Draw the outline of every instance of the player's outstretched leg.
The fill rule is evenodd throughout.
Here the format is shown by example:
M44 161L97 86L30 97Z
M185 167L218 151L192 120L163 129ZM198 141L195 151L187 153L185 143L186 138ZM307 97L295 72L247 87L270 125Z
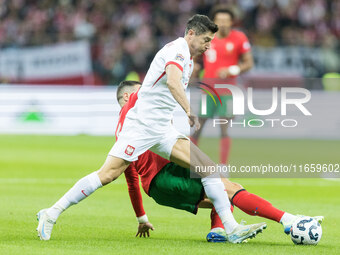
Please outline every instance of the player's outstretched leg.
M261 223L257 226L251 225L246 226L238 224L234 218L230 209L230 202L223 183L222 182L219 173L210 174L212 173L208 171L206 172L200 172L204 189L207 196L213 204L218 214L221 219L229 241L233 243L238 243L253 237L258 233L267 227L265 223ZM196 146L189 141L184 139L178 139L173 147L171 155L171 161L185 168L189 168L196 173L195 167L205 167L207 169L216 167L216 164Z
M282 211L275 207L268 201L254 194L250 193L244 189L241 188L232 196L231 201L232 203L246 213L250 215L258 216L266 218L277 222L282 224L284 228L284 233L289 234L292 224L297 218L302 215L294 215L287 212ZM324 216L316 216L312 218L314 218L321 224L323 220Z
M224 184L228 194L228 196L232 203L246 213L253 216L258 216L266 218L277 222L282 224L284 228L284 233L289 234L292 223L299 217L302 215L294 215L287 212L282 211L274 207L271 203L264 199L254 194L250 193L244 189L240 184L232 182L227 179L223 178L222 180ZM208 242L222 242L226 240L225 234L224 236L222 231L224 227L219 217L214 208L213 207L211 214L211 229L207 236ZM311 218L313 218L321 224L324 218L323 216L315 216Z
M280 221L280 222L283 226L284 230L284 233L288 235L290 232L292 225L296 219L300 218L301 217L306 217L305 215L292 215L292 217L288 217L286 220L285 214ZM320 224L323 222L324 218L324 216L306 216L309 217L310 217L314 219Z
M51 235L54 224L56 224L56 220L53 218L52 218L46 213L47 209L41 209L37 214L37 220L39 221L37 229L36 229L38 233L38 237L42 240L49 240L51 237Z
M302 216L300 215L294 215L287 212L281 210L275 207L268 201L254 194L250 193L241 186L240 184L232 182L224 177L222 180L227 191L229 199L231 200L232 204L240 209L249 215L263 217L277 222L282 224L284 228L284 232L288 235L292 224L297 218ZM217 214L211 222L215 224L214 225L219 226L219 224L222 224ZM315 216L311 218L314 218L321 224L324 218L323 216ZM212 229L213 225L212 223Z
M106 161L99 171L94 172L82 178L51 207L49 208L40 210L37 214L37 218L39 222L37 229L38 235L41 240L50 240L53 228L53 227L61 213L71 206L78 203L89 196L99 188L111 182L117 178L122 173L123 173L130 163L122 159L116 157L108 156Z

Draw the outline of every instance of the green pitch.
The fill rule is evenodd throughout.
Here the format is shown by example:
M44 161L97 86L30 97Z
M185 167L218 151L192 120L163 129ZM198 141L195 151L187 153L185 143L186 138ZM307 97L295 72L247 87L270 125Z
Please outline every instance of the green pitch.
M311 215L324 215L323 235L320 243L315 247L295 246L284 233L281 225L261 218L248 216L236 208L234 215L239 222L242 218L249 223L267 221L268 229L247 243L238 245L230 244L212 244L205 241L210 225L209 210L201 209L196 217L186 212L160 206L144 195L144 205L150 221L154 224L155 230L148 239L134 237L138 226L129 200L124 176L120 177L116 182L101 189L84 201L62 214L54 228L51 241L46 242L40 241L37 237L35 229L37 225L35 215L39 210L50 206L59 198L80 178L100 167L113 143L111 137L92 137L86 136L64 137L36 136L0 136L0 254L42 254L46 255L63 254L222 254L340 254L340 246L340 184L339 180L313 179L236 179L248 190L269 200L277 207L292 213ZM311 163L339 161L340 141L276 140L250 140L234 139L231 158L231 164L248 164L268 162L277 163L287 163L298 162ZM209 146L209 155L217 161L217 143L215 139L204 140Z

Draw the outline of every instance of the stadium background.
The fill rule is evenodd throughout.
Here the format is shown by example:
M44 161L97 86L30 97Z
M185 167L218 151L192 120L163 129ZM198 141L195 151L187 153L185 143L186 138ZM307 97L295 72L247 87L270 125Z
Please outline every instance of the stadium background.
M211 7L219 1L108 1L16 1L2 1L0 8L0 83L2 107L0 117L0 133L90 134L111 135L116 123L119 107L114 98L116 84L125 79L143 79L151 61L157 50L169 41L183 35L186 21L193 13L208 14ZM337 14L340 10L340 1L291 1L287 0L269 1L243 1L227 1L236 14L235 27L245 32L252 44L255 66L251 71L241 76L239 83L247 87L252 87L262 92L257 96L259 108L267 100L271 87L304 87L313 91L334 91L339 90L340 57L339 50L340 20ZM250 135L253 130L244 131L235 129L235 136L261 137L268 136L294 137L299 136L310 138L316 135L323 139L339 138L338 125L340 118L335 111L340 106L336 96L324 96L324 92L317 94L311 108L320 109L326 102L333 105L320 111L312 118L314 123L329 123L313 129L296 131L296 135L272 132L273 130L262 129L263 133ZM179 120L175 125L183 132L187 133L188 126L183 126L185 116L178 107ZM217 135L213 130L205 130L205 135L212 134ZM325 111L329 112L329 119L323 120ZM38 87L28 87L28 85L41 85ZM57 86L42 86L48 84ZM312 123L306 123L312 128Z
M0 0L0 226L1 254L90 254L117 249L118 253L140 254L145 253L213 253L227 251L245 254L258 250L276 254L285 253L337 253L339 249L339 184L338 179L239 179L247 189L268 199L276 205L294 213L326 215L323 239L317 247L294 247L277 224L270 223L266 233L244 246L207 246L203 239L209 228L208 211L201 212L195 217L172 209L160 207L144 195L146 211L157 229L150 240L134 240L133 235L136 225L123 178L101 191L88 201L73 208L60 219L54 231L51 243L43 244L36 240L34 214L42 207L49 206L83 175L99 167L113 143L113 133L119 109L115 99L116 85L123 79L142 79L154 55L165 43L183 35L186 20L194 13L207 14L213 5L221 2L230 4L237 15L236 27L247 33L253 48L255 67L240 79L241 84L259 89L258 99L266 98L272 86L295 86L309 88L314 99L310 106L317 111L306 129L285 134L280 131L261 134L243 130L235 133L230 161L234 165L250 165L264 163L278 164L339 163L340 135L339 90L340 56L339 52L340 20L340 1L312 0L205 1L201 0L171 1L78 1L62 0L58 1ZM216 161L218 156L215 134L211 133L213 137L205 138L205 151ZM178 108L176 126L183 131L187 130L185 117ZM235 210L235 217L252 223L258 220ZM107 135L102 137L90 135Z
M117 84L131 72L137 72L141 79L147 70L148 66L156 52L166 43L182 35L185 28L186 20L194 13L208 14L212 6L220 1L188 0L182 1L98 1L91 0L81 1L62 0L58 1L33 1L17 0L11 1L1 0L0 11L0 46L2 55L4 49L17 49L23 47L35 47L73 42L79 40L86 40L90 42L91 68L90 74L94 76L92 82L100 85ZM259 63L270 72L270 64L260 63L264 53L256 52L256 47L275 49L288 46L320 49L320 59L313 61L313 56L305 56L298 52L295 61L303 59L301 75L305 77L320 77L327 72L339 72L339 53L340 19L338 14L340 10L340 1L314 0L310 1L270 0L256 1L242 0L240 1L222 1L230 4L235 12L238 19L235 26L241 28L249 38L251 43L255 48L255 56L256 64L253 72L257 72ZM26 82L21 76L19 67L17 75L7 77L8 73L0 72L3 82ZM289 62L279 71L285 71L295 64L293 60Z

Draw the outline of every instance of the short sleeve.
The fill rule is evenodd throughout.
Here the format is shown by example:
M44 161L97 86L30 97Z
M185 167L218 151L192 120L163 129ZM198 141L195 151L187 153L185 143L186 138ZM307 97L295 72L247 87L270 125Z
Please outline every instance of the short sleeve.
M183 73L184 64L186 60L185 58L187 58L185 51L182 46L174 43L172 45L170 42L170 45L165 46L164 58L165 60L165 67L171 64L172 64L176 65Z
M248 39L245 34L241 32L240 35L240 54L243 54L250 51L251 50L251 46Z

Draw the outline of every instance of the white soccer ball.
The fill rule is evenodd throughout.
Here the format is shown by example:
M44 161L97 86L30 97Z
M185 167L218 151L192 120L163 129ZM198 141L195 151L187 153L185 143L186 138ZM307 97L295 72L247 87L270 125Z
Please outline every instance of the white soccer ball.
M322 229L320 224L314 219L310 217L304 216L303 217L299 217L292 225L290 232L291 239L295 244L302 245L316 245L320 241L322 234Z

